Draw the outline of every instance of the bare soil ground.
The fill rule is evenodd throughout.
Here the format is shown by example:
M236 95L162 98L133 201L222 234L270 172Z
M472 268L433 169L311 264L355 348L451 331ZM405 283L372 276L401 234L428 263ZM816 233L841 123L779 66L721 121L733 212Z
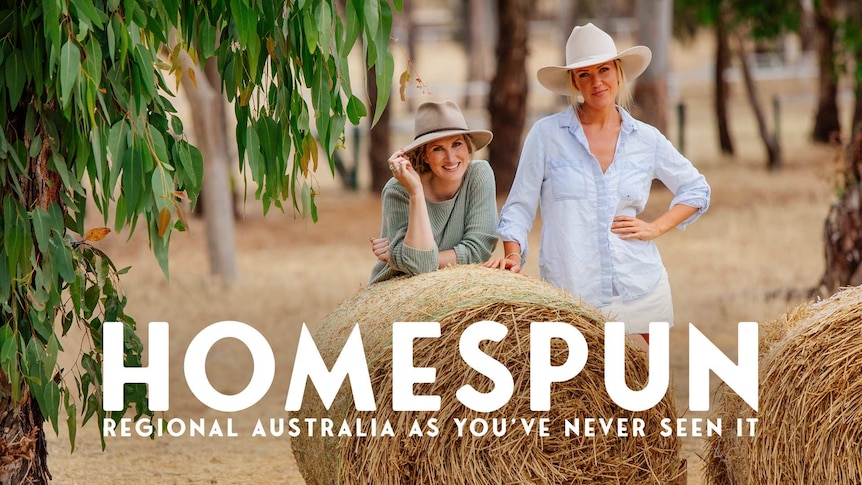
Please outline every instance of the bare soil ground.
M100 245L121 266L133 266L124 280L130 311L142 329L151 321L170 322L171 397L169 417L232 419L239 437L183 438L109 438L106 451L101 451L94 422L79 430L76 451L71 455L66 431L49 432L49 465L57 483L279 483L302 484L287 437L249 437L257 417L281 417L301 323L314 327L343 300L365 285L373 262L367 238L379 232L380 206L377 195L340 190L335 184L322 182L318 224L276 213L263 217L256 205L249 203L246 218L237 226L238 281L229 286L209 276L203 221L195 221L190 232L173 235L170 282L165 280L141 233L126 241L126 235L113 235ZM669 233L658 241L673 287L677 324L671 333L673 385L680 411L686 411L688 399L687 322L692 323L731 356L735 355L737 322L771 320L801 301L799 295L818 281L823 269L822 226L830 202L835 149L807 143L813 112L813 84L804 81L764 84L764 98L775 93L783 96L782 140L787 167L778 173L767 173L755 125L740 87L735 88L732 99L733 129L739 153L734 160L717 155L708 84L677 86L688 106L689 122L686 128L686 153L706 176L713 188L712 209L687 230ZM276 376L271 390L259 404L244 412L229 414L215 412L200 404L189 391L183 376L183 359L188 342L204 327L222 320L236 320L255 326L268 340L276 355ZM250 379L251 356L239 342L221 341L207 359L208 374L217 388L226 393L239 392ZM689 460L689 484L701 485L701 438L684 438L683 453ZM656 189L645 217L650 218L666 208L671 196L663 189ZM534 259L524 271L537 277ZM425 70L422 75L433 80L433 71ZM330 177L324 172L318 176L322 181ZM675 128L670 139L678 141Z

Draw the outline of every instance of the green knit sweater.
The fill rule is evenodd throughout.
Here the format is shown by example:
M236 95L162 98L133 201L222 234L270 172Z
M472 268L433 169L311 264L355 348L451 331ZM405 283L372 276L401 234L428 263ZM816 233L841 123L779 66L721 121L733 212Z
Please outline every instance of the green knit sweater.
M414 275L439 269L438 251L455 249L458 264L486 262L490 258L498 239L496 234L497 212L494 174L488 162L483 160L473 160L466 173L460 189L452 199L440 202L426 201L432 228L438 250L420 250L404 245L403 241L407 231L408 221L409 195L407 191L395 178L389 179L382 192L382 222L381 237L388 237L391 260L397 270L378 260L372 269L370 285L400 275Z

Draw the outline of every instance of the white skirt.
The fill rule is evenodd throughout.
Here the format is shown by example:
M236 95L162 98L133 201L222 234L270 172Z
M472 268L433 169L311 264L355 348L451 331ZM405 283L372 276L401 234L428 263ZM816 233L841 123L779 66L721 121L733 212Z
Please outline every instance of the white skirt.
M671 290L666 272L654 290L650 293L640 298L625 303L620 296L614 296L610 305L598 308L610 318L606 321L620 321L625 323L626 332L630 334L645 334L649 332L649 323L654 322L666 322L673 326L673 308Z

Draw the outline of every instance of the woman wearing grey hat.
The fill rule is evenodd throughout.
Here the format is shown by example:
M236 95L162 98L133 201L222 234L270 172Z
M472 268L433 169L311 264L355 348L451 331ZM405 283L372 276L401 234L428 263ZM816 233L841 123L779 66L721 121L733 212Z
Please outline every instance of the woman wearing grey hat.
M496 195L493 171L486 160L470 160L473 153L490 143L493 133L483 130L470 130L458 106L452 101L422 103L417 109L413 142L393 154L387 162L394 177L388 181L382 192L382 209L383 219L380 238L371 238L372 250L378 259L373 268L370 280L371 284L401 275L414 275L435 270L449 265L486 262L496 246Z
M505 258L487 262L488 266L519 272L527 256L527 238L540 203L543 221L538 261L541 277L600 309L615 321L624 321L629 334L642 334L647 341L650 321L673 323L673 310L669 281L654 240L675 227L682 229L709 208L710 188L705 179L656 128L633 118L624 108L628 97L625 83L643 73L652 57L649 48L640 45L618 53L613 38L592 24L575 27L566 45L567 65L542 67L536 75L542 85L555 93L571 96L572 104L566 111L536 121L526 139L514 182L500 216L498 232L504 244ZM647 203L653 178L661 180L675 195L668 211L651 222L638 217Z

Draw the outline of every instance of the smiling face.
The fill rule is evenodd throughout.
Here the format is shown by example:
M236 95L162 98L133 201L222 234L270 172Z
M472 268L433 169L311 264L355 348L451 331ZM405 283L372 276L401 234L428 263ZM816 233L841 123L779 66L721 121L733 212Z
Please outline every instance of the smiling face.
M433 176L440 178L443 181L460 181L463 177L467 169L469 163L470 149L467 141L464 135L458 135L452 136L431 141L425 145L425 160Z
M586 105L595 108L603 108L615 104L620 82L620 78L615 61L609 62L571 70L572 80L574 87L582 96Z

